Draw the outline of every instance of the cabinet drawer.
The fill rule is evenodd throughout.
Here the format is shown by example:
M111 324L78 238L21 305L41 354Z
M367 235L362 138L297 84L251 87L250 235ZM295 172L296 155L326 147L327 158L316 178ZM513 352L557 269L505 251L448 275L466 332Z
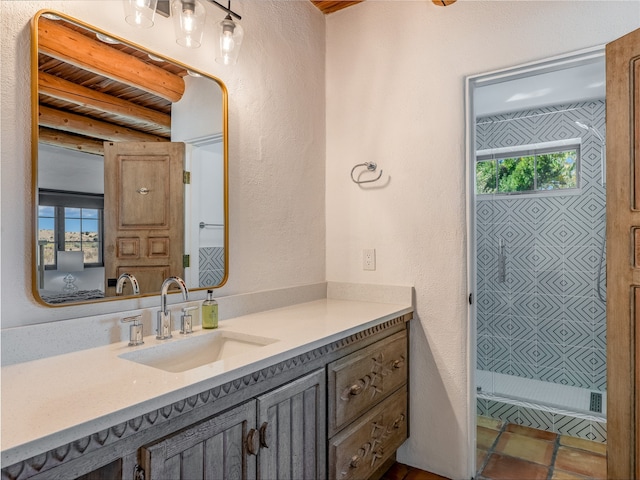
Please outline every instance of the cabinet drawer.
M342 428L388 396L407 381L407 334L405 330L329 364L328 369L329 404L329 436L333 435Z
M366 479L386 460L391 456L407 437L407 390L403 388L395 393L373 409L361 419L353 423L330 441L329 452L329 463L330 479L343 480L352 479Z

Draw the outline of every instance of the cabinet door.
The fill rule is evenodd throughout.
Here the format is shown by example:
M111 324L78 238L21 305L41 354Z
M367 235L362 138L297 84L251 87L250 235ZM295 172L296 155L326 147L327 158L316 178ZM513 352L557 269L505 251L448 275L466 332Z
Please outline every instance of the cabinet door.
M232 479L254 479L256 474L256 457L250 455L246 440L255 433L254 427L256 422L256 405L254 400L233 409L198 423L141 449L141 460L147 479L153 480Z
M261 446L258 458L258 478L266 480L274 479L285 480L326 479L325 390L325 370L321 369L294 381L258 398L258 425L260 433Z

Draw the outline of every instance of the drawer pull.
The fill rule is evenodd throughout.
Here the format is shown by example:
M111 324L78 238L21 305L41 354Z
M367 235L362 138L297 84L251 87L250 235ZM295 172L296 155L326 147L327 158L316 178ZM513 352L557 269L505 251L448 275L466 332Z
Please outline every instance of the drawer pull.
M268 425L268 422L264 422L260 428L259 430L260 436L260 444L262 447L269 448L268 443L270 442L270 438L269 438L267 429Z
M358 384L353 384L349 389L349 395L354 396L355 396L361 393L362 391L362 386Z
M405 362L404 358L400 358L392 362L392 368L395 369L399 369L403 366Z
M250 429L250 430L247 436L246 443L247 450L249 454L253 455L257 455L260 445L259 440L259 432L254 429Z
M401 424L403 423L405 419L405 415L403 414L402 414L394 421L393 426L393 428L396 429L400 428Z
M358 467L362 459L360 456L356 455L355 455L351 457L350 465L349 463L350 468L354 468L354 469Z

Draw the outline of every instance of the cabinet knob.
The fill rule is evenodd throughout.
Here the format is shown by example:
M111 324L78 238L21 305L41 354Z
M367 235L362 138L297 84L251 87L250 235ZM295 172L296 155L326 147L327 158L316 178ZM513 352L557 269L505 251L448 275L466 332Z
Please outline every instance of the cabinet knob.
M340 398L345 401L348 401L351 397L359 395L369 387L371 383L371 378L368 374L362 378L358 380L350 386L348 386L343 390Z
M350 464L349 463L350 468L354 468L354 469L358 467L362 459L360 456L356 455L355 455L351 457Z
M392 362L392 368L397 369L401 368L404 365L405 361L403 357Z
M268 444L270 443L270 438L269 433L267 429L268 425L268 422L264 422L261 426L259 430L260 445L265 448L269 448Z
M353 384L349 389L349 395L354 396L355 396L361 393L362 391L362 386L358 384Z
M400 425L404 422L405 418L405 416L406 415L402 414L394 421L393 426L393 428L396 429L400 428Z
M257 455L260 445L259 432L254 429L250 429L249 433L247 434L246 443L247 450L249 454L253 455Z

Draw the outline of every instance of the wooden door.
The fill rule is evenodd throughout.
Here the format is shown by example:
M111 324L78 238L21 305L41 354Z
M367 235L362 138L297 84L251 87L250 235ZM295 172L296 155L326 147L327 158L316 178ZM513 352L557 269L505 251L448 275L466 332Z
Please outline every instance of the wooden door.
M104 172L105 176L104 226L105 296L115 296L115 280L124 272L132 274L138 279L141 294L159 292L163 280L170 276L184 276L183 260L184 246L184 199L183 176L185 147L183 143L169 143L105 142Z
M322 369L303 377L258 398L258 423L260 435L260 449L258 457L258 478L265 480L275 479L282 480L321 480L326 478L325 391L325 371Z
M254 479L256 475L256 457L249 455L246 440L255 431L253 427L256 420L256 401L250 401L224 413L198 423L141 449L141 463L145 473L145 478L149 480L238 479L236 480Z
M607 131L606 144L607 166L607 357L608 411L607 427L608 443L608 479L640 479L640 30L636 30L606 46L607 80Z

